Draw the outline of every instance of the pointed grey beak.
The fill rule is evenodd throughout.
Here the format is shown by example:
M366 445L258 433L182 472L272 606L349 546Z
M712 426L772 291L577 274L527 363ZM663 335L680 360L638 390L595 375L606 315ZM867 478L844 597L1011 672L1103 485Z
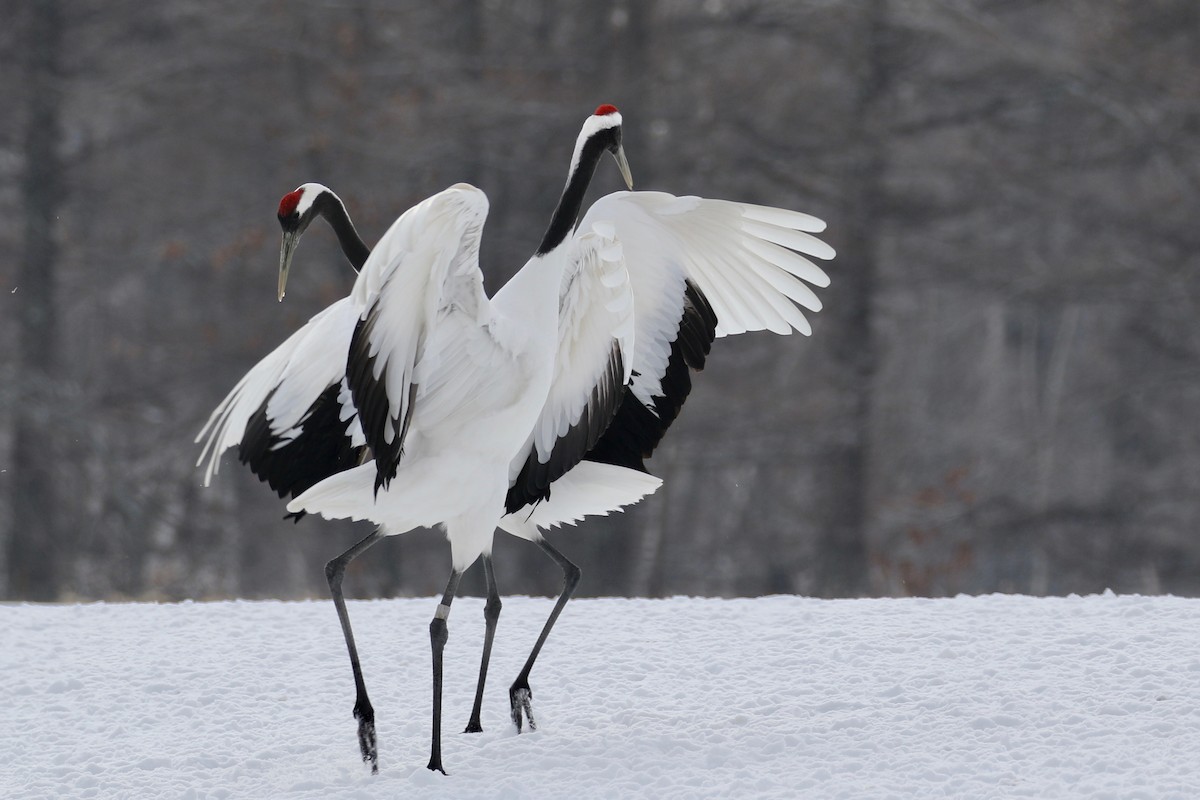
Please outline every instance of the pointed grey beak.
M297 231L285 231L281 242L278 283L278 300L282 301L285 294L285 288L292 258L301 234Z
M633 190L633 181L629 165L622 146L618 146L617 151L613 154L622 176L629 190Z

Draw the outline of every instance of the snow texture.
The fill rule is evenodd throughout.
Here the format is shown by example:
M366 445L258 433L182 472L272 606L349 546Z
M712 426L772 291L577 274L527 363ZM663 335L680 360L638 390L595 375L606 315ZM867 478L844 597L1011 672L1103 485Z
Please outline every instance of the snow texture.
M552 603L548 598L505 598L480 735L459 734L469 714L483 628L481 599L459 598L451 614L446 676L445 777L428 771L429 663L428 624L436 599L351 602L350 607L377 716L381 773L373 778L360 760L351 713L354 686L332 603L252 602L0 607L0 798L331 798L420 797L579 798L1200 798L1200 600L1110 595L1046 599L1016 596L827 601L790 597L737 600L580 600L570 603L531 677L538 731L517 735L508 720L507 690Z

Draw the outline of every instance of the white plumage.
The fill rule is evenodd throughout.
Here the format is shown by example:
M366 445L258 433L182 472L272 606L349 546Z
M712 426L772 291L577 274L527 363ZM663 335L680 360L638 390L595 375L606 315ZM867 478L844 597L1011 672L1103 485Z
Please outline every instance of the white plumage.
M238 447L240 459L282 496L298 494L322 479L356 464L364 457L365 441L344 379L345 357L358 316L348 297L326 308L259 362L237 384L213 412L195 440L203 443L197 466L207 462L203 482L208 485L218 470L220 456L229 448ZM279 294L282 298L284 282L295 245L312 220L321 215L330 223L352 267L361 267L370 252L357 233L339 197L322 185L309 183L287 194L280 202L278 217L282 230Z
M440 739L441 656L446 637L446 618L462 571L482 555L491 593L495 591L489 556L494 532L504 514L512 477L529 464L534 479L548 484L579 462L603 432L623 399L634 347L633 299L619 244L602 230L573 231L585 188L603 151L610 150L626 174L620 143L620 115L604 106L586 122L576 145L569 182L537 254L490 300L484 295L477 250L488 203L480 191L461 183L413 207L392 225L363 265L350 299L358 314L346 361L346 379L373 461L330 477L294 499L288 510L317 512L328 517L369 518L382 527L327 568L344 627L359 690L356 706L364 758L374 763L374 727L339 586L343 566L384 535L441 524L450 542L454 569L431 629L434 658L434 724L430 768L441 770ZM613 492L632 489L630 502L645 495L647 481L607 481L605 499L621 501ZM494 613L488 620L479 697L495 625ZM578 518L580 503L557 507L571 519ZM478 704L468 729L478 729Z
M663 396L661 384L683 312L685 281L691 281L709 303L717 319L716 337L766 329L784 335L794 329L810 336L812 327L796 304L816 313L822 305L809 285L827 287L830 280L823 270L800 253L825 260L834 257L833 248L809 234L825 230L824 222L807 214L757 205L655 192L617 192L599 199L588 211L580 224L611 228L626 254L635 299L636 339L634 368L638 375L630 388L641 403L653 410L653 398Z
M251 415L265 402L271 431L285 443L294 440L305 417L317 397L330 386L341 383L344 378L344 367L326 356L327 352L347 351L357 312L345 297L320 312L244 376L214 413L196 441L208 436L198 465L207 459L204 482L207 486L218 470L219 457L224 450L240 444L242 433ZM364 439L356 417L349 417L346 427L347 436L357 445L363 445Z
M604 516L617 509L623 508L655 492L662 485L662 480L645 472L594 461L584 460L556 480L550 497L518 512L505 515L499 521L499 527L509 534L535 542L541 538L541 531L565 525L574 525L588 516Z
M481 191L460 183L410 209L387 232L366 263L351 295L361 321L350 349L349 377L357 408L376 456L375 461L325 480L289 503L289 510L374 520L390 534L445 524L455 570L461 571L490 550L492 534L503 511L511 463L523 460L531 439L545 455L579 422L595 389L618 396L628 377L627 366L604 385L609 354L633 347L633 301L619 245L594 233L577 235L563 249L533 259L490 300L484 295L477 257L487 202ZM385 458L394 458L395 475L376 496L376 476L388 469ZM495 515L483 531L473 530L488 513Z
M603 429L630 378L634 337L632 292L619 245L595 232L576 236L564 257L568 265L557 292L551 266L533 262L489 302L477 280L454 274L437 287L410 279L396 294L418 309L396 314L404 335L371 325L366 348L370 381L381 382L386 373L387 423L382 435L390 444L400 436L400 420L409 419L393 485L376 494L374 480L380 465L374 461L326 480L289 503L288 510L316 512L331 518L369 519L382 525L388 535L446 523L455 570L465 570L479 555L490 553L493 524L484 534L463 533L452 519L476 501L503 515L503 496L533 447L547 462L554 448L593 408L609 408L596 424ZM572 502L541 503L533 518L527 508L509 515L549 527L621 508L644 497L659 484L640 473L604 464L607 470L584 473L573 481ZM430 201L440 204L469 187L457 186L406 213L401 237L417 228L436 241L452 241L456 232L442 230L422 212ZM359 280L379 283L379 291L351 295L367 299L360 316L367 318L388 299L391 283L371 273L396 266L371 257ZM580 498L588 474L604 476L596 487L605 500ZM429 296L440 298L428 318L437 322L413 332L412 320L430 307ZM477 252L479 227L474 226L455 259ZM403 273L423 273L412 261L421 251L402 250ZM408 382L392 378L397 360L416 379ZM535 540L528 525L513 523L505 528ZM390 402L395 393L413 397L410 407ZM483 464L503 463L504 471L488 475ZM549 326L557 307L557 334L537 330ZM614 372L610 358L616 352L622 366ZM470 195L484 203L483 195L473 190Z
M480 281L472 273L446 268L443 286L435 293L412 277L393 293L391 274L408 272L422 252L409 238L428 233L440 243L461 234L471 246L440 266L472 263L477 253L478 213L457 234L439 231L437 222L414 218L393 232L405 244L388 263L371 256L353 296L364 304L360 329L366 342L351 347L350 383L376 462L329 478L290 503L289 510L375 521L387 535L442 522L450 541L455 575L491 550L494 526L539 543L561 563L566 561L543 541L537 529L575 521L586 514L608 513L657 487L612 470L640 467L640 460L581 466L604 435L624 436L620 424L608 424L623 403L638 403L657 419L653 441L638 442L642 456L649 455L690 388L663 386L685 324L709 318L708 337L686 346L707 350L711 337L764 329L783 334L812 331L799 305L816 312L821 304L808 284L827 286L827 274L806 257L832 258L833 250L810 234L824 225L808 215L751 205L656 193L619 193L602 198L586 213L578 234L560 249L568 263L556 302L528 282L549 279L536 257L486 307ZM528 668L574 584L568 570L568 584L529 662L510 690L514 723L530 720ZM503 485L483 465L497 462L510 454ZM558 309L557 326L549 328L542 314L551 305ZM533 369L526 359L552 359L550 372ZM537 337L557 331L549 351ZM524 400L537 396L536 419ZM513 451L516 435L525 431L521 447Z
M482 555L488 583L484 656L470 730L477 730L483 686L499 605L489 556L496 527L540 545L564 569L565 588L510 693L513 721L533 725L527 674L578 578L579 570L541 537L540 530L619 509L654 491L660 482L643 467L690 392L690 371L702 368L713 338L755 330L812 333L803 309L818 312L822 306L812 287L826 287L830 279L811 259L833 258L833 249L810 234L824 230L824 223L808 215L769 207L653 192L619 192L599 199L574 230L584 188L604 148L613 152L629 180L620 146L620 115L604 105L585 124L574 151L568 184L538 253L490 301L484 293L477 252L488 201L476 188L459 183L404 212L367 258L350 297L319 315L244 377L206 426L207 482L222 450L237 443L255 408L265 407L280 447L306 436L306 410L335 383L338 420L350 442L369 445L372 461L340 470L295 497L288 510L377 522L379 529L328 565L327 572L349 647L358 693L355 709L364 759L375 764L374 725L340 588L344 566L380 539L418 527L443 526L451 546L453 572L431 629L434 657L434 729L430 769L440 769L440 673L448 612L462 571ZM306 351L309 336L328 346Z

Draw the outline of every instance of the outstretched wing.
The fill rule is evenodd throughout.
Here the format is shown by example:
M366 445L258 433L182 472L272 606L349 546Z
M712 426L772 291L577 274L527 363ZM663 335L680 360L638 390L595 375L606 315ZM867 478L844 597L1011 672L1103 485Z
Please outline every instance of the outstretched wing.
M582 223L611 222L624 248L636 295L642 290L643 274L675 274L681 271L707 299L717 317L717 337L764 329L784 335L794 329L809 335L812 329L797 305L815 312L822 305L808 284L822 288L829 285L828 275L808 258L833 259L834 249L810 234L825 230L822 220L797 212L751 204L653 192L617 192L601 198L588 211Z
M327 307L252 368L216 408L195 441L204 442L197 466L207 463L204 480L206 486L218 471L220 455L230 447L238 446L241 460L282 496L298 494L320 480L356 463L364 440L347 398L341 391L346 351L358 316L348 297Z
M832 259L834 250L810 234L824 230L824 222L807 214L750 204L649 192L618 192L599 199L588 211L582 224L611 223L624 251L635 296L636 342L631 387L614 420L587 459L644 470L643 458L649 457L678 413L691 389L690 371L702 369L714 337L764 329L785 335L795 329L807 335L812 331L800 307L816 312L822 306L811 286L826 287L830 279L809 257Z
M692 388L691 372L703 370L714 339L717 319L706 299L690 281L683 281L681 292L657 295L663 313L636 316L635 337L642 360L635 358L633 376L612 423L586 457L587 460L645 471L644 460L652 455L667 430L677 417ZM646 298L657 297L641 291L636 297L639 304ZM649 342L649 346L642 348L643 338Z
M568 254L569 264L564 272L560 291L558 345L550 390L527 443L510 465L510 485L505 508L510 512L549 496L550 484L576 465L602 436L621 403L630 376L634 346L634 299L620 244L614 238L611 226L599 225L575 237Z
M406 211L380 240L361 270L351 296L359 314L346 361L346 376L368 445L373 450L377 471L375 489L386 487L396 472L411 419L421 373L437 369L437 364L422 363L427 356L437 359L437 353L427 353L426 344L439 319L454 311L483 321L489 308L478 263L480 237L489 205L483 192L466 184L457 184Z

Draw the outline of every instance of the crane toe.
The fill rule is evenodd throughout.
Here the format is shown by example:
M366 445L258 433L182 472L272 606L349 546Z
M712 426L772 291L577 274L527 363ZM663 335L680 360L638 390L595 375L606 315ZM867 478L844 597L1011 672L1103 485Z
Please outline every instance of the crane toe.
M377 742L373 708L368 701L356 703L353 714L358 721L358 738L363 761L370 765L372 774L378 774Z
M536 731L537 727L532 711L531 701L532 692L527 682L517 681L510 689L510 696L511 718L518 732L522 732L523 723L527 722L530 731Z

